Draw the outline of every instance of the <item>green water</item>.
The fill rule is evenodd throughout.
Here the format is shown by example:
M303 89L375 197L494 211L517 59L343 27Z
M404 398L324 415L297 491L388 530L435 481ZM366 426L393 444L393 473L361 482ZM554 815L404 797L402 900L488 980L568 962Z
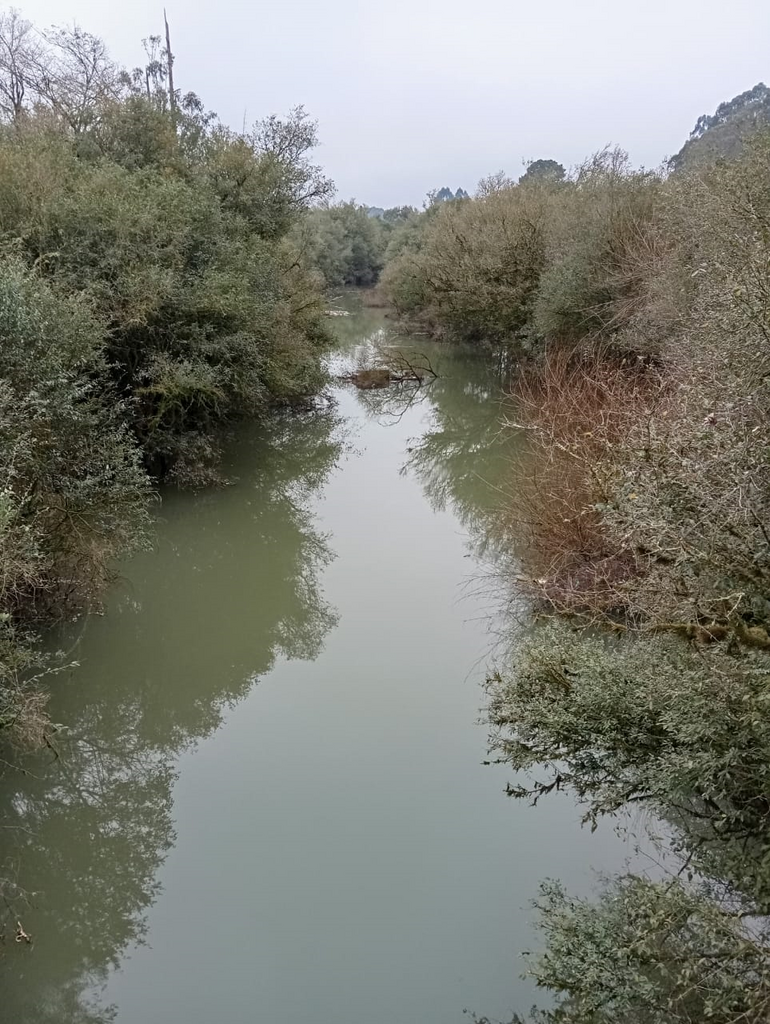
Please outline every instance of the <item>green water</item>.
M498 379L482 359L429 349L441 378L415 396L337 388L335 405L314 415L243 432L228 457L232 486L195 496L166 493L158 509L155 548L127 562L103 614L74 625L57 639L74 665L53 680L52 717L67 727L57 738L59 753L30 761L27 776L8 770L0 784L8 874L32 895L15 906L33 945L9 942L0 950L1 1018L15 1024L72 1024L116 1019L121 1024L461 1024L464 1008L495 1017L526 1010L537 994L520 975L522 950L536 942L529 903L542 876L559 876L581 892L594 884L594 871L618 868L630 852L609 828L592 835L579 826L580 811L564 796L532 808L505 798L506 768L487 765L481 682L497 638L495 552L484 541L484 521L497 501L513 439L499 435ZM341 349L351 353L386 323L378 312L365 311L337 322Z

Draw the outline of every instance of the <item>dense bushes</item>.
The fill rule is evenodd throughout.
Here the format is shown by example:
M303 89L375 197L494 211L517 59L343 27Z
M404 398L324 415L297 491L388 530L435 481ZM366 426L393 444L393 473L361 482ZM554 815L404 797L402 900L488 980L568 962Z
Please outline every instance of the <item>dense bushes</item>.
M123 422L122 409L108 378L103 352L103 328L81 297L61 297L12 260L0 267L0 329L4 342L0 356L0 458L3 464L3 524L4 546L2 600L5 610L46 609L48 605L85 598L107 578L112 556L130 546L141 531L148 490L147 478L141 466L139 449Z
M420 239L405 237L402 251L389 263L383 276L383 288L401 315L411 316L420 327L451 339L494 343L514 339L525 345L530 332L531 307L544 258L544 219L547 188L534 185L497 191L477 199L440 204L422 215L422 231Z
M3 723L16 722L23 653L14 640L23 626L93 602L109 576L114 557L142 540L152 477L202 485L215 478L221 429L241 416L260 416L276 405L304 402L324 384L321 356L328 342L321 294L287 234L308 205L329 195L332 185L307 158L316 141L316 128L300 107L285 120L270 116L248 133L236 134L219 124L194 95L169 91L169 56L154 38L148 42L148 65L129 74L111 63L102 42L76 28L40 35L13 12L0 18L0 103L6 119L0 127L0 455L5 476L0 509L0 613L7 628L3 636Z
M475 200L443 205L421 218L419 236L400 253L391 251L383 277L383 286L398 312L413 325L450 340L511 346L515 352L535 352L552 335L579 337L589 331L610 330L635 299L638 273L635 263L639 238L653 216L659 181L654 175L633 171L621 150L605 150L576 170L570 180L546 176L524 177L518 185L501 175L482 180Z
M175 175L162 166L132 170L104 157L94 162L81 159L72 140L34 125L8 128L0 139L0 213L6 237L15 240L17 250L65 293L83 293L106 325L105 352L121 395L130 397L132 421L154 472L199 473L218 427L235 416L260 413L277 401L290 401L312 394L320 385L319 353L325 339L320 319L320 298L300 271L287 245L253 228L265 215L257 199L225 187L219 163L223 142L218 136L213 145L214 167L196 167ZM244 157L239 140L232 140L242 176L259 170L258 156Z
M770 137L757 135L737 159L667 176L634 171L618 151L604 151L565 180L514 185L501 178L483 183L478 196L423 220L417 242L386 266L384 284L407 321L446 338L506 346L523 360L514 388L515 419L528 432L529 446L514 474L499 524L518 554L516 588L525 588L542 619L516 642L511 662L489 680L494 751L519 772L510 795L534 799L567 787L585 804L587 819L642 806L665 821L663 846L674 847L675 872L663 880L632 875L608 883L597 903L570 900L557 886L546 886L540 906L547 945L530 970L538 982L561 995L557 1005L534 1016L544 1022L765 1021L770 1007L770 501L770 317Z
M368 286L376 283L383 265L385 235L380 219L369 215L367 208L348 202L310 211L297 232L299 240L311 265L319 270L327 287L352 286Z
M570 898L558 884L546 883L536 904L547 946L536 967L540 984L565 994L564 1003L550 1010L533 1011L532 1024L701 1024L705 1021L765 1022L770 1004L770 965L767 954L768 932L755 922L742 920L707 887L689 886L625 875L603 889L597 902Z
M623 262L638 268L633 301L611 324L580 338L581 352L552 353L522 386L521 418L531 427L532 457L537 467L508 511L512 522L528 521L521 556L531 594L547 611L571 615L571 626L537 631L520 648L514 668L493 682L491 711L506 758L519 768L550 765L552 783L574 788L594 816L631 802L646 804L675 826L675 844L689 869L709 882L688 884L680 875L659 886L639 878L612 885L598 905L568 904L547 922L550 949L534 970L540 980L568 995L548 1020L647 1020L654 1009L664 1021L766 1019L768 1007L770 884L770 789L768 735L770 688L770 489L766 467L770 443L767 307L770 139L758 138L739 162L721 165L697 177L675 177L659 185L655 213ZM690 905L688 929L667 926L665 941L649 943L650 922L622 923L632 888L662 923ZM598 950L610 942L631 970L601 979L592 973ZM719 941L698 934L699 921L721 923ZM608 626L615 641L585 630ZM623 357L596 346L603 336ZM676 957L667 937L676 934Z
M137 443L125 424L123 409L110 382L103 352L104 327L81 297L59 295L16 260L6 259L0 266L0 455L4 488L0 494L0 611L2 615L0 721L18 740L39 738L42 722L40 697L23 684L35 662L20 624L91 603L109 577L113 558L141 540L145 524L149 485Z

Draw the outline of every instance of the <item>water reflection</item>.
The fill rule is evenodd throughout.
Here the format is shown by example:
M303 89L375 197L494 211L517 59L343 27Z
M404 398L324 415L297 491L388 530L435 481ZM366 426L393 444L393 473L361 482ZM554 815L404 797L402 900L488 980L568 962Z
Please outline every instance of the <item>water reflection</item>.
M342 374L357 366L379 365L381 352L393 349L406 353L416 364L425 363L437 372L437 378L429 377L423 387L395 387L355 392L360 405L383 425L397 425L414 406L422 407L425 415L419 434L408 446L404 472L416 474L433 509L440 512L450 506L469 534L474 553L507 557L511 538L501 536L498 511L506 503L506 489L510 485L512 461L521 453L523 438L511 428L503 427L504 418L512 415L511 402L507 397L514 367L504 352L495 354L475 347L435 343L418 335L399 335L393 320L387 319L382 310L367 308L355 291L339 298L337 305L354 314L334 321L340 342L335 370Z
M444 351L434 357L439 369L439 376L429 393L431 407L429 427L411 450L408 468L419 476L427 497L435 509L451 504L465 526L478 532L495 507L509 466L512 437L500 428L503 411L502 382L496 372L482 359L469 359L468 355Z
M155 549L133 560L126 569L127 583L117 591L105 617L88 619L84 664L55 679L52 715L67 727L57 737L59 756L28 763L26 776L7 770L0 786L5 856L1 873L30 893L29 907L20 901L6 907L12 926L18 914L35 941L31 947L8 940L0 957L5 1018L19 1024L100 1024L115 1016L112 1009L91 1004L86 995L100 985L128 945L142 940L145 912L157 896L157 872L173 843L172 790L179 753L216 729L228 707L239 701L278 658L315 659L337 617L322 595L321 572L333 554L307 509L307 500L321 486L341 453L339 422L330 414L301 420L289 419L242 438L233 453L232 470L240 479L229 488L194 498L170 494L164 499ZM59 640L75 648L77 626Z
M424 411L419 435L410 440L402 472L416 475L432 508L437 512L450 508L467 532L469 547L474 557L488 564L499 575L510 559L511 541L500 528L506 517L500 515L512 475L512 464L521 449L522 437L502 422L510 410L506 396L508 375L504 367L496 365L487 354L456 346L441 345L380 329L354 355L365 362L376 348L391 346L407 353L417 364L424 360L437 374L420 387L393 387L381 390L358 392L358 400L368 413L386 426L396 424L416 405Z

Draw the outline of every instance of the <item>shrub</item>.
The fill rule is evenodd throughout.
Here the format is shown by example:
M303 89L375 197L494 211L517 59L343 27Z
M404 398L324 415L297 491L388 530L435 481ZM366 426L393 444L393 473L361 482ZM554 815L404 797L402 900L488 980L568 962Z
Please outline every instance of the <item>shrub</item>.
M603 150L578 168L568 187L553 191L547 222L544 268L539 284L533 312L534 325L540 336L576 338L587 335L608 337L633 317L636 304L645 297L641 286L647 266L646 251L659 183L653 174L632 171L623 150Z
M222 430L239 418L262 416L277 405L304 404L326 381L321 357L330 338L322 320L322 294L286 235L302 211L330 194L333 186L307 156L316 143L316 126L299 107L284 120L272 115L240 135L223 128L195 95L169 94L169 56L154 37L147 41L148 66L129 73L112 64L101 41L75 27L40 35L14 12L0 19L0 227L0 459L4 483L0 498L0 615L8 617L3 692L13 703L26 647L21 626L93 605L111 574L114 559L143 539L150 488L148 474L198 486L215 480Z
M587 820L639 804L665 820L668 840L680 858L681 874L662 883L631 875L613 883L594 904L569 900L560 889L549 889L540 905L548 946L533 970L537 980L560 994L557 1006L534 1016L542 1022L764 1020L768 1014L768 976L770 748L770 485L764 468L770 450L768 293L770 289L770 140L759 136L736 162L650 184L620 179L620 208L606 207L606 182L590 204L576 189L554 194L576 214L575 229L547 236L564 239L563 260L551 262L541 278L534 319L550 338L544 358L530 366L518 388L518 420L528 427L531 440L525 477L506 514L524 527L519 550L525 585L553 611L572 617L535 627L519 642L510 665L490 680L493 746L514 769L532 774L509 788L512 795L537 799L555 789L570 788L587 804Z
M18 736L40 737L41 698L24 685L25 672L35 664L27 639L14 623L39 620L77 608L92 606L111 576L114 557L142 541L150 488L136 443L122 421L121 408L112 392L102 354L103 327L81 298L60 296L16 260L0 260L0 459L4 484L0 498L0 699L3 705L0 720Z
M321 272L327 289L342 286L371 286L377 282L383 265L387 228L378 217L370 216L366 207L347 202L310 211L304 219L298 232L298 240L310 264Z
M531 342L531 309L544 259L544 224L551 186L532 186L499 190L472 201L439 204L429 214L418 243L403 240L402 249L383 277L383 286L400 313L413 316L418 324L447 339L491 344L502 343L527 347Z
M560 885L546 882L536 903L547 944L546 950L537 957L530 972L540 986L561 990L566 998L553 1009L532 1012L535 1024L697 1024L707 1020L722 1024L759 1024L766 1020L770 1006L770 963L766 954L768 932L759 922L743 922L717 901L709 887L690 888L677 881L655 882L632 875L623 876L606 886L597 903L569 898Z

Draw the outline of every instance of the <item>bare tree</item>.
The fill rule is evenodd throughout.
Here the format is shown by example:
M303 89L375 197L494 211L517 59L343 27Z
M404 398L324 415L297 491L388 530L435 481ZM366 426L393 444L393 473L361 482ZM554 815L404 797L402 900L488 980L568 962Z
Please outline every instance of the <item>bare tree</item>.
M40 61L43 45L30 22L22 18L18 10L13 8L0 14L0 110L6 118L17 122L23 115L25 110L25 100L29 101L29 94L34 92L35 70Z
M44 35L52 50L39 56L35 86L40 97L76 134L92 123L98 104L106 98L117 96L120 89L120 70L111 59L102 40L75 25L71 28L55 28Z

